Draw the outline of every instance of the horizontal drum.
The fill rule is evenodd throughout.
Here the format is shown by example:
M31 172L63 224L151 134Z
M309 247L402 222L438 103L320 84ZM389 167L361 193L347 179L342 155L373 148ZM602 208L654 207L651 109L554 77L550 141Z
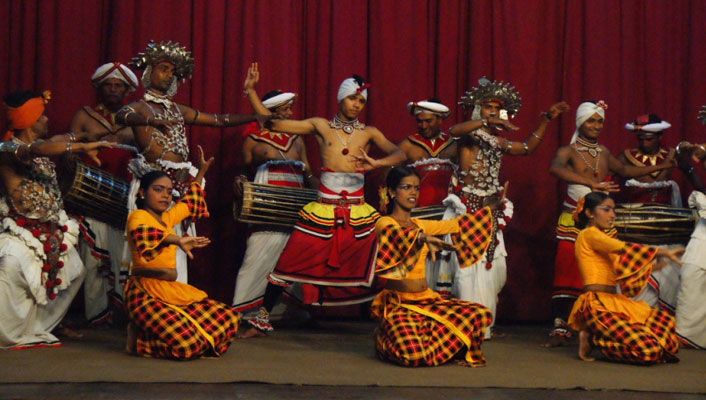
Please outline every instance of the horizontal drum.
M309 202L316 201L318 196L318 191L314 189L289 187L249 182L243 182L243 197L236 196L233 207L233 214L235 219L240 222L255 224L265 224L291 227L298 221L300 209Z
M641 203L618 204L615 210L616 218L613 223L618 233L618 238L626 241L645 244L687 244L699 218L696 211L688 208L677 208L659 204Z
M411 217L424 220L442 220L444 214L446 210L446 206L429 206L423 207L415 208L411 210Z
M71 164L63 170L64 174L60 178L63 200L66 210L82 216L87 216L107 223L112 226L121 230L125 229L128 212L127 207L127 200L129 189L129 184L123 180L101 169L87 165L77 160L75 164Z

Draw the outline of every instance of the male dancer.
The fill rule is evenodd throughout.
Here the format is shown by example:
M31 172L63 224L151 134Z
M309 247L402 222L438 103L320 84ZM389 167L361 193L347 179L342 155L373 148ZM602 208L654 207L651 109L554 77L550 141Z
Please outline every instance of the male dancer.
M86 318L92 326L99 325L111 321L114 310L123 310L122 295L128 272L127 265L123 265L122 253L125 242L124 227L117 227L88 216L80 216L78 220L80 229L79 253L86 269L86 276L84 282L84 301ZM98 66L91 79L91 83L96 89L98 99L97 103L91 106L86 105L77 111L71 122L70 131L75 133L86 132L105 134L104 139L125 144L133 144L133 133L131 128L115 124L115 114L123 106L125 97L136 90L139 84L136 76L127 66L119 62L112 62ZM129 182L127 164L134 154L124 149L110 148L101 150L97 156L102 161L99 168ZM109 297L115 307L109 308Z
M338 113L331 120L315 117L300 121L284 120L271 121L271 130L301 135L312 134L316 135L321 154L322 170L318 201L307 204L300 212L300 218L274 270L268 277L269 283L257 318L249 321L251 326L241 337L259 336L272 329L269 319L269 313L286 286L293 282L302 283L304 304L335 305L354 304L372 299L375 294L370 288L373 279L376 242L374 231L375 223L379 215L374 208L365 203L363 196L364 172L380 167L396 165L404 160L404 154L377 129L359 122L358 117L367 102L367 89L370 85L356 75L340 84L337 96L339 107ZM385 158L376 160L367 155L371 142L387 154Z
M242 147L243 163L250 173L254 172L254 182L274 185L301 188L307 183L309 187L318 187L318 181L312 174L308 161L304 141L300 136L270 130L258 127L257 123L252 123L245 128L246 136ZM233 304L235 310L242 313L255 310L261 305L267 284L267 277L274 267L291 233L291 228L265 224L251 226L245 255L237 276ZM249 69L244 85L245 91L256 113L260 115L273 115L273 118L285 120L291 118L293 105L296 99L296 94L288 92L272 91L264 95L261 102L254 88L259 80L258 63L253 63ZM236 194L242 196L242 182L247 180L247 176L238 176L236 180Z
M552 313L554 320L554 328L550 334L551 340L546 346L551 347L564 345L572 335L566 322L575 300L582 293L583 289L574 253L574 242L579 232L572 218L572 213L579 199L592 191L618 192L618 185L608 179L611 173L626 178L633 178L672 167L671 158L660 164L652 166L640 167L622 164L605 146L598 144L597 140L602 130L607 106L603 101L596 102L588 101L580 104L576 113L576 128L570 144L558 149L549 167L550 174L567 183L567 197L563 204L564 208L557 224L557 237L558 241L552 299ZM610 229L609 235L614 235L616 230Z
M550 122L568 109L568 104L561 102L553 105L543 114L537 127L523 142L511 142L497 133L501 130L513 131L520 129L508 121L508 116L515 117L521 105L519 93L508 84L481 78L478 85L461 98L461 104L466 110L473 109L471 120L452 126L448 133L455 137L459 137L458 146L459 171L452 179L451 194L444 202L448 207L446 217L476 211L496 201L501 188L498 178L503 155L526 156L532 154L540 144ZM493 212L493 227L496 235L484 257L472 268L458 268L457 258L452 254L450 258L451 270L455 271L454 282L455 294L459 299L478 303L490 308L493 315L492 328L495 324L498 295L506 281L506 254L502 230L512 216L514 206L507 198L504 206ZM487 329L486 340L492 336L492 329Z
M175 199L183 194L197 173L197 169L189 161L189 148L186 137L185 124L218 127L229 127L259 120L264 121L270 117L258 117L254 115L228 114L214 114L202 112L172 101L177 89L178 81L190 78L194 67L194 60L190 52L176 43L168 42L157 43L150 41L145 51L132 59L131 66L143 70L142 81L145 91L143 99L122 108L116 115L116 121L121 124L133 127L137 147L141 155L131 161L130 167L133 177L128 201L130 210L135 209L134 201L139 185L139 178L151 170L159 169L169 174L173 181ZM180 249L177 253L177 281L187 283L186 254ZM193 223L187 223L186 228L182 226L175 227L176 234L181 235L185 232L193 236L195 235ZM126 248L124 254L126 260L128 256Z

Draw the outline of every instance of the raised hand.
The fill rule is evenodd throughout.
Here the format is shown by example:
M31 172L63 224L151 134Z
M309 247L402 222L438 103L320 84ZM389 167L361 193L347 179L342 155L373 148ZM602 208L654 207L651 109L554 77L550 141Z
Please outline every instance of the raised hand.
M249 68L246 79L244 83L244 90L248 91L254 89L256 85L259 81L259 76L258 63L254 61Z
M610 181L606 181L608 182L602 182L592 183L591 186L592 191L610 193L616 193L620 191L619 185L617 183Z
M197 165L199 170L198 175L204 176L207 171L210 167L213 161L214 161L214 157L213 156L211 157L207 160L205 160L204 152L201 146L199 145L197 146L198 154L198 163Z
M361 146L360 150L362 155L352 155L353 159L350 161L356 163L356 166L362 169L367 172L383 166L379 161L370 157Z
M80 143L81 147L79 151L84 153L99 166L101 166L101 162L97 155L99 150L102 148L111 148L118 144L116 142L100 141L96 141L98 142Z
M520 128L516 126L507 120L501 118L491 117L489 118L488 119L488 123L494 127L498 129L500 129L508 131L516 131Z
M191 259L193 259L193 255L191 252L192 249L197 248L202 248L206 246L211 242L209 238L205 237L185 236L179 240L178 245L187 255Z
M568 103L562 101L552 105L546 113L547 119L552 120L559 116L562 113L566 112L570 110Z

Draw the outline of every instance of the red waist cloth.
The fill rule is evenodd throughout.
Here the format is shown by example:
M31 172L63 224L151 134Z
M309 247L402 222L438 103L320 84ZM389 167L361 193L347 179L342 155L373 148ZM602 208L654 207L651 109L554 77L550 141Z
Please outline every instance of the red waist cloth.
M273 165L268 167L268 184L289 187L296 187L298 188L303 187L303 178L303 171L299 166L291 164L282 164L278 165Z

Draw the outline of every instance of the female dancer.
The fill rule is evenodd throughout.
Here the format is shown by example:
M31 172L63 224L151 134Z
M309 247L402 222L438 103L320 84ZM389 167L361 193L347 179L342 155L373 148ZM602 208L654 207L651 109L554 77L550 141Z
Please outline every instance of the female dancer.
M480 349L486 329L492 320L490 311L481 305L459 300L445 300L438 294L429 289L425 277L425 260L429 251L433 258L438 250L456 251L462 267L471 266L480 259L490 243L492 231L491 208L487 206L473 214L465 214L455 219L442 221L430 221L411 218L410 211L416 206L419 195L420 180L413 168L397 167L391 170L387 178L387 185L390 201L388 216L380 218L375 225L379 245L376 269L377 277L386 279L385 288L373 301L371 313L381 323L375 333L376 351L381 358L410 367L440 365L459 355L462 364L474 367L485 366L485 360ZM450 234L452 243L445 242L434 236Z
M576 240L575 252L585 292L575 302L569 320L569 326L579 332L579 357L586 361L594 361L590 356L592 347L598 348L604 356L610 360L638 364L651 364L679 361L675 355L678 349L674 318L665 311L653 308L641 301L634 301L628 298L639 294L649 279L651 271L660 269L665 265L659 262L653 263L655 257L666 257L681 265L678 257L684 249L662 249L624 242L610 237L603 232L610 228L615 218L615 203L607 194L600 192L591 192L579 201L573 216L581 230ZM616 284L620 285L620 294L616 289Z
M225 352L235 336L238 324L239 315L228 306L208 298L206 293L190 285L176 282L176 251L178 246L192 259L191 249L204 247L211 242L207 237L177 236L171 227L185 219L209 217L204 193L199 184L213 160L204 161L203 151L199 145L200 162L198 174L183 197L170 208L173 187L171 178L161 171L153 171L144 175L141 179L137 202L138 208L129 215L127 223L127 235L132 257L131 275L125 289L125 302L129 318L127 351L141 356L185 360L207 355L217 356Z

